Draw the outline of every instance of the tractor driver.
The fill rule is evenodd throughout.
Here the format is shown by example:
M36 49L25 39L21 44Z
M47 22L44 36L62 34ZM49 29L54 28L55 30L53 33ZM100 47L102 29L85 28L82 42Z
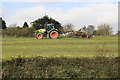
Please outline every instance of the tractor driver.
M47 26L48 22L45 22L44 29L48 30L47 29Z

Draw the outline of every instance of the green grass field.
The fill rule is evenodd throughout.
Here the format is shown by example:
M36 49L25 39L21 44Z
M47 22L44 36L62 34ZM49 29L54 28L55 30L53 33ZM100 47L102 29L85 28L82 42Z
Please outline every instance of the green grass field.
M86 57L101 56L114 57L118 56L118 37L116 36L107 36L103 37L99 36L100 37L95 37L92 39L73 38L69 38L51 39L46 39L39 40L35 38L27 38L19 37L21 38L7 37L3 37L2 40L2 56L3 60L6 60L11 58L12 57L16 57L20 56L25 57L33 57L37 56L50 57Z
M3 37L2 40L2 52L3 59L2 64L2 68L3 70L2 77L6 79L12 78L16 78L17 80L20 78L46 78L115 78L119 77L118 72L118 65L120 61L120 57L118 57L118 37L116 36L109 36L105 37L97 36L99 37L94 37L93 39L73 38L69 38L51 39L45 38L41 40L40 40L33 38L28 38L22 37L18 38L10 37Z

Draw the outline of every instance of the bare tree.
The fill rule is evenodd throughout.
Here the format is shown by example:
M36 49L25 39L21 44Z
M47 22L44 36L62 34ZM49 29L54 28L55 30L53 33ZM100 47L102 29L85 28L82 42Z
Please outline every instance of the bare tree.
M71 24L67 24L63 26L63 28L65 32L74 31L73 27L74 29L75 26L74 25L70 23Z
M98 31L97 32L98 34L103 36L107 36L112 34L112 27L110 25L106 24L102 24L98 26Z
M88 25L87 30L87 31L89 34L93 34L93 33L95 29L96 28L92 25Z

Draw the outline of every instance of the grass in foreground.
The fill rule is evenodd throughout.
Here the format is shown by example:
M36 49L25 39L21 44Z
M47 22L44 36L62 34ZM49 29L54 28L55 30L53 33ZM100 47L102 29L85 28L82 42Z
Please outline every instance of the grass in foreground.
M5 37L2 38L3 41L2 42L3 47L2 49L3 53L2 51L3 60L6 60L11 58L12 57L18 57L18 55L22 56L23 57L33 57L37 56L50 57L82 57L90 57L99 56L114 57L118 56L118 37L116 36L99 36L92 39L74 38L69 38L51 39L46 39L39 40L35 38L23 38Z
M118 78L118 63L120 63L120 57L113 58L103 57L85 58L45 58L41 57L29 58L23 58L19 57L11 60L8 60L3 62L3 72L2 77L5 78L16 78L16 79L17 80L17 78L114 78Z

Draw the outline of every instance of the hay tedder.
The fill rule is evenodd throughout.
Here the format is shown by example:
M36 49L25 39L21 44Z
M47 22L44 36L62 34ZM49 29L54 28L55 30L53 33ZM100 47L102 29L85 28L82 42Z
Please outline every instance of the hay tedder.
M77 32L76 36L80 36L84 38L93 38L93 33L95 28L92 26L90 25L86 28L85 26Z
M44 37L48 37L52 39L57 39L59 35L57 28L56 30L53 24L45 24L44 27L44 29L39 29L35 31L35 35L37 39L42 39Z

